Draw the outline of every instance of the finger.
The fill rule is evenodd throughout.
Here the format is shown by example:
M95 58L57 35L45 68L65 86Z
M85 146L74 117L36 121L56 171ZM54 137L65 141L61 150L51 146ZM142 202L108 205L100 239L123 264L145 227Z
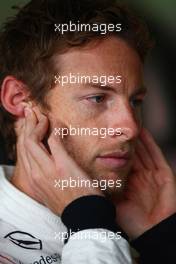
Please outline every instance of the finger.
M37 118L38 121L40 119L42 115L46 115L40 110L39 106L34 106L32 109L34 112Z
M60 156L65 158L62 160L66 159L69 159L69 156L66 150L65 150L62 140L63 142L62 136L61 134L55 133L55 131L53 130L49 137L48 142L48 144L50 148L52 155L56 163L57 163ZM53 127L68 129L62 122L58 121L57 120L57 124Z
M35 141L41 142L44 138L44 137L46 134L48 130L49 124L48 118L45 115L41 114L38 120L38 122L32 133L32 136Z
M23 132L23 130L25 122L25 118L23 117L20 118L15 122L14 127L17 137L18 138Z
M40 115L40 119L37 124L37 118L33 110L29 111L26 118L25 127L25 144L27 151L28 149L29 154L27 152L27 155L31 155L36 161L38 160L39 165L42 166L43 166L44 162L48 163L49 161L50 159L51 161L50 155L42 143L39 140L41 136L42 138L47 130L48 121L47 123L47 117L41 117ZM29 132L30 130L30 134L28 134ZM26 132L27 130L27 134Z
M133 168L132 166L133 172L136 172L144 169L143 165L137 153L135 153L133 161Z
M41 142L47 132L49 126L49 122L47 117L38 110L37 111L37 107L33 107L35 108L31 108L28 112L28 109L26 109L27 113L25 114L26 116L26 136L29 137L29 136L33 138L34 141ZM40 142L41 147L45 150L44 145L41 143Z
M23 164L23 166L27 173L31 172L30 171L30 165L29 160L27 155L27 151L25 145L24 146L25 138L25 119L22 120L24 121L22 121L17 124L17 128L16 129L18 133L17 140L17 153L18 161Z
M157 144L155 142L152 136L146 129L142 129L141 135L140 136L141 140L143 143L148 152L152 159L155 164L155 167L158 168L164 168L168 167L168 164L161 150Z
M60 136L56 135L55 134L53 130L48 139L48 145L49 145L52 156L56 164L57 164L58 161L60 161L60 158L58 157L62 157L62 160L69 158L68 157L66 150L65 150Z
M152 159L148 152L148 151L145 146L141 140L138 140L136 147L136 152L140 158L141 161L144 167L145 168L149 170L151 170L155 168L155 164Z
M29 139L25 142L28 152L27 152L29 159L31 154L33 160L34 158L40 168L45 168L49 169L53 164L51 163L52 161L50 154L48 153L46 149L44 151L43 149L38 143L30 139Z
M47 146L42 142L47 134L47 132L49 128L49 121L47 116L42 113L41 112L37 106L36 106L32 108L32 112L33 110L35 114L37 119L37 124L33 130L30 136L33 140L34 141L38 142L38 143L42 149L43 149L46 154L48 154Z
M42 188L40 187L44 186L41 184L41 180L44 181L44 174L45 176L47 172L45 167L44 169L44 166L41 166L41 164L39 164L38 159L36 161L35 156L34 158L28 150L27 152L28 162L30 165L30 170L27 175L29 176L29 178L31 185L34 189L34 183L36 188L37 185L40 185L37 191L37 196L39 193L39 191L42 191ZM46 162L45 165L46 166L47 166ZM52 173L51 170L50 173Z
M33 110L31 110L33 109L29 107L25 107L24 111L25 117L25 137L27 138L32 132L35 127L36 127L37 123L37 118Z

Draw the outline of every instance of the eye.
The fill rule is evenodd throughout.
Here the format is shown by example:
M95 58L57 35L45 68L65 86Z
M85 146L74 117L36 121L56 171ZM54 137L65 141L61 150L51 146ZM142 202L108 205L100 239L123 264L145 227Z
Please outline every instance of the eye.
M131 102L131 106L134 108L142 106L144 100L142 99L133 99Z
M105 95L95 95L97 96L92 96L87 98L87 100L88 100L94 103L99 104L105 100Z

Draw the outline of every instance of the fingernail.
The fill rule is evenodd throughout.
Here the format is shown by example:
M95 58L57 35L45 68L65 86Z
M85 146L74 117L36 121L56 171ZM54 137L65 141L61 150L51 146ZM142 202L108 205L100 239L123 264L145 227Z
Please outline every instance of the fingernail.
M24 110L25 117L26 117L32 114L32 110L30 108L26 107Z

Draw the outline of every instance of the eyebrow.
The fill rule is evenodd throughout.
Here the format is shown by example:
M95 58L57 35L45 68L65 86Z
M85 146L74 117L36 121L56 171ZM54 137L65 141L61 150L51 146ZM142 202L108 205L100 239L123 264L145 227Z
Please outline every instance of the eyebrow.
M117 92L117 88L113 87L114 86L105 85L101 86L103 85L100 83L96 83L96 84L92 82L87 83L83 84L86 86L90 86L94 88L102 90L109 91ZM146 94L147 92L147 87L145 85L141 85L140 87L135 90L134 95L142 94Z
M112 91L116 91L116 88L114 87L112 87L108 85L102 85L101 83L97 83L89 82L90 83L85 83L85 86L91 86L93 88L104 90L110 91L108 90Z
M146 94L148 90L146 86L144 85L143 85L137 89L134 94L136 95L141 94Z

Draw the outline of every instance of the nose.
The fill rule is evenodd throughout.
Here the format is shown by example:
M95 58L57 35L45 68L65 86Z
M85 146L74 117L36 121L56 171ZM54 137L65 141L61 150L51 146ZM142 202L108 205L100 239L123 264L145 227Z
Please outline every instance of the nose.
M115 130L117 131L117 129L121 132L120 135L121 139L123 138L124 141L132 141L136 139L139 135L141 127L141 122L140 120L135 113L134 109L128 104L122 104L124 105L120 107L116 107L111 114L110 118L109 119L110 121L109 126ZM113 137L118 135L114 133Z

